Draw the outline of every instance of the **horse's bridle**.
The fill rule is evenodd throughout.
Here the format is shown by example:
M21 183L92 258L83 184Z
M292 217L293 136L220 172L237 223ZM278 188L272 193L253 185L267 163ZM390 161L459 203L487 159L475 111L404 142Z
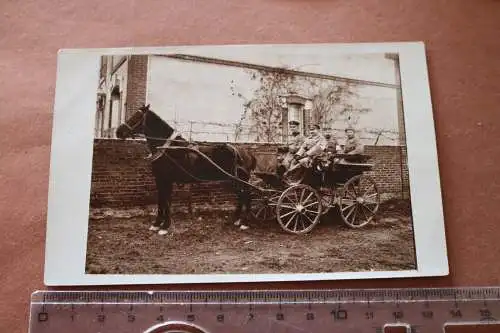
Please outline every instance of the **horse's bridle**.
M122 123L130 130L131 133L136 133L137 127L142 124L144 132L145 132L148 127L146 124L146 112L149 110L145 110L141 108L140 110L139 108L139 112L141 112L141 117L134 124L130 125L126 122ZM170 136L165 138L151 138L154 139L163 139L170 143L167 145L170 145L171 141L176 138L179 134L179 132L174 129L173 130Z
M128 122L124 122L123 125L129 129L131 133L136 133L137 127L142 124L144 128L146 126L145 122L146 114L146 110L143 110L142 108L138 110L141 112L141 116L138 121L131 125L128 124Z

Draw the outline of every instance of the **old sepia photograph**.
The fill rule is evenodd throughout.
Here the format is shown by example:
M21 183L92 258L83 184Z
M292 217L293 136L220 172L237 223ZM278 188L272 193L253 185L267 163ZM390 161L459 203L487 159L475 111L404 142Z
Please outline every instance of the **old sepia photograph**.
M392 272L419 272L418 247L415 230L418 224L443 222L416 220L414 178L409 153L412 149L408 134L408 103L405 98L401 54L397 51L325 52L303 45L296 48L273 48L268 46L222 47L141 52L94 53L96 63L92 95L95 107L89 111L92 124L91 148L89 166L83 273L87 276L119 275L164 276L247 276L250 282L253 276L307 274L332 278L337 274L379 273L378 277L390 277ZM437 251L445 252L444 246L439 242Z

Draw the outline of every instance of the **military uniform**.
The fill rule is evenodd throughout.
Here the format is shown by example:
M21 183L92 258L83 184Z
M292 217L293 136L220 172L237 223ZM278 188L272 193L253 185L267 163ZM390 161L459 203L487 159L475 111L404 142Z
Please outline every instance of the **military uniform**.
M321 155L325 150L327 146L327 140L323 135L319 134L314 135L312 134L305 138L304 142L300 148L296 155L300 158L299 163L306 166L310 164L312 158Z
M300 148L304 141L304 137L300 134L296 134L298 135L293 135L290 137L290 141L288 144L288 151L285 155L282 162L286 169L290 168L294 160L294 156Z
M303 135L299 134L296 135L291 137L290 141L288 145L289 151L292 154L294 154L299 150L303 143L305 138L304 137Z
M331 163L333 159L333 158L341 149L336 138L333 136L329 138L328 137L325 151L320 155L320 160L323 167L328 167Z
M363 145L358 138L354 137L355 138L347 139L344 148L344 153L347 154L363 154L364 150L364 146Z
M338 143L335 137L331 137L331 138L327 140L326 151L326 152L334 154L337 152L338 148Z
M321 153L325 150L327 146L327 142L326 138L322 135L321 134L317 134L315 135L310 135L306 138L305 139L299 150L297 154L301 156L304 155L310 156L317 155Z

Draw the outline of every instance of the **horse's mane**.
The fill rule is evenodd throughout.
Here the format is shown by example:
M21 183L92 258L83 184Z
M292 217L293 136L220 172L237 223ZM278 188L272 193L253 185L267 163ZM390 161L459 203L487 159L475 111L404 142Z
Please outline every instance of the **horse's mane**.
M252 170L256 167L256 158L244 149L236 148L233 144L220 142L193 141L189 141L182 137L182 136L179 132L172 140L174 145L179 144L184 145L189 143L199 147L203 146L206 147L213 147L216 151L222 149L230 152L235 155L235 157L243 163L249 160L250 165L249 165ZM149 127L155 127L150 129L154 131L159 140L152 139L151 141L166 141L176 130L154 112L149 109L148 117L152 117L148 119Z
M149 126L154 126L154 128L150 128L156 132L163 133L167 133L169 134L165 134L168 136L176 130L166 122L152 110L148 110L148 117L151 117L150 121Z

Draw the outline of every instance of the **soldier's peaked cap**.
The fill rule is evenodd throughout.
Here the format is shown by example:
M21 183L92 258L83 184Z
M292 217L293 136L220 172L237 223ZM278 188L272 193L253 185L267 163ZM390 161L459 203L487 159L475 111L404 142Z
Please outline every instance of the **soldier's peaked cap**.
M350 126L348 126L345 130L345 132L350 131L356 132L355 131L354 127Z
M295 120L293 120L289 121L289 124L292 125L299 125L300 123L299 122Z

